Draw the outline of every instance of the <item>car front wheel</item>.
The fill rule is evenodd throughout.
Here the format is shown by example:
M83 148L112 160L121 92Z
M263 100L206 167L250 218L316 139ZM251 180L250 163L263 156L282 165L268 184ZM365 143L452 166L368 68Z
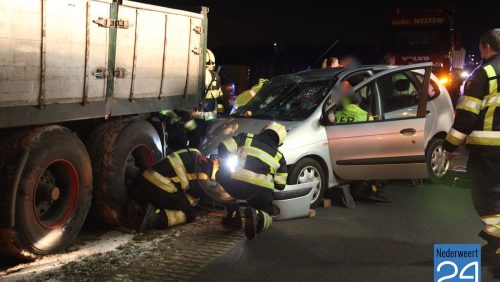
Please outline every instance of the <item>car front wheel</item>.
M446 155L443 148L444 140L438 138L434 138L429 141L426 152L426 163L430 181L434 183L441 183L445 177L448 171L449 167L449 163L446 159Z
M326 187L326 178L323 169L319 163L315 160L311 158L304 158L298 162L293 166L292 170L289 175L289 184L298 184L309 183L319 181L318 185L313 188L314 192L310 207L315 208L319 205L323 197Z

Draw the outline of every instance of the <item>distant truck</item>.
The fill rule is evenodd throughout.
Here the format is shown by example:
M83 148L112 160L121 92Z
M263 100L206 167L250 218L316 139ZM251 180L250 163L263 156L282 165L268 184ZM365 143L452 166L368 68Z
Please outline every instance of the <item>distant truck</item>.
M440 67L434 67L433 70L445 87L450 80L450 53L453 47L454 28L453 25L452 10L444 5L433 5L421 3L414 5L403 5L394 8L389 26L382 39L382 48L384 52L392 52L396 57L396 64L403 65L415 63L432 62Z
M88 215L90 223L117 226L132 218L134 213L126 192L132 180L143 169L163 156L167 136L160 121L154 118L154 113L167 109L197 106L204 90L204 70L207 35L207 8L201 8L197 11L185 11L127 1L107 0L44 0L40 1L0 1L0 36L0 185L0 254L26 259L63 250L75 239Z

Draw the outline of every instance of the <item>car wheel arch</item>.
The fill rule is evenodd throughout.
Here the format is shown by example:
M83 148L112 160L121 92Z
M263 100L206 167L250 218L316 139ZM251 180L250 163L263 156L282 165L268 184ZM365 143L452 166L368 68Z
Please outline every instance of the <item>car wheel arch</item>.
M316 161L320 164L325 176L325 180L328 185L330 179L329 170L328 166L326 162L323 158L318 155L314 154L308 154L310 155L305 155L299 158L292 164L287 166L288 171L291 171L293 167L297 163L303 159L308 158L314 159ZM288 183L290 183L290 179L288 177L287 182Z

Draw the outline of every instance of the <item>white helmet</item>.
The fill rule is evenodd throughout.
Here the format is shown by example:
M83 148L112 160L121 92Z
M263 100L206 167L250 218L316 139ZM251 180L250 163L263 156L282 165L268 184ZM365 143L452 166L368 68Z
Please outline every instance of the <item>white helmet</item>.
M215 68L215 57L212 51L208 49L207 48L206 59L206 67L210 70L214 70Z
M262 130L262 131L267 130L271 130L273 131L278 135L279 139L279 146L281 146L286 138L287 134L285 126L279 123L274 122L265 126Z

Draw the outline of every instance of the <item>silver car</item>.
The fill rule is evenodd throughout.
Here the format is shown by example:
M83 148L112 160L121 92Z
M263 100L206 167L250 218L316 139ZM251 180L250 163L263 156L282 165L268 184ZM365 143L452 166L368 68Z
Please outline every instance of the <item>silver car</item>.
M214 158L217 154L217 147L226 135L236 135L242 132L258 133L268 122L277 121L287 126L288 136L281 148L289 167L289 184L319 182L310 206L315 207L320 203L326 188L339 186L353 181L368 180L407 179L429 178L436 183L447 173L448 167L442 147L443 141L453 121L454 113L448 92L431 72L432 63L424 63L397 67L374 65L349 69L339 68L308 71L272 78L248 104L237 109L229 119L218 121L210 130L202 145L202 151ZM347 95L357 95L360 99L359 108L367 112L369 117L365 121L337 123L335 115L339 110L339 101Z

